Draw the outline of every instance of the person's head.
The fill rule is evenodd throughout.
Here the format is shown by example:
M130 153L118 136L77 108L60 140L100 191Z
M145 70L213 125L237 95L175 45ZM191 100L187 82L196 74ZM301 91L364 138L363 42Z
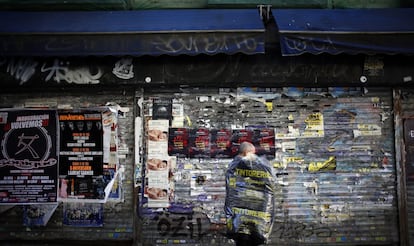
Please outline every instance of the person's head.
M244 156L242 157L248 156L254 154L255 154L256 151L255 147L252 143L248 142L242 142L240 145L239 151L239 155Z

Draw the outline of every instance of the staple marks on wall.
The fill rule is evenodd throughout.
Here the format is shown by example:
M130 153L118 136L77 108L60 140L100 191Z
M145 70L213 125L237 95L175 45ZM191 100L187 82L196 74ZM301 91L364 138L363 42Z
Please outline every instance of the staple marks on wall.
M173 128L187 129L190 133L193 129L207 129L211 132L217 129L239 130L244 129L274 129L274 154L265 156L276 171L277 188L275 194L276 218L270 238L270 245L324 245L390 245L398 243L398 220L392 106L392 96L390 90L383 88L271 88L229 88L212 89L186 88L176 92L148 91L144 93L144 115L147 121L161 118L168 120L170 132ZM233 245L225 236L224 200L225 196L225 171L232 158L227 155L211 157L207 155L192 157L186 152L176 152L176 161L172 175L172 186L168 206L161 208L152 208L146 204L140 204L140 218L144 224L141 237L143 245L181 244L186 245ZM160 115L155 110L161 101L171 101L171 113Z

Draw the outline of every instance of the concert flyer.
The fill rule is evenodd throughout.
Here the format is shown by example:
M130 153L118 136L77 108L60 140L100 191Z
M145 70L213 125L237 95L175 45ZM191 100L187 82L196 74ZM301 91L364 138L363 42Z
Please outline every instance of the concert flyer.
M60 139L60 149L59 166L60 188L59 197L64 198L78 198L101 199L106 195L103 192L105 185L102 178L104 165L103 160L103 132L102 115L100 111L88 111L84 112L59 112Z
M169 132L168 145L168 155L172 156L183 157L187 157L188 155L189 136L188 129L186 128L170 128Z
M57 140L57 115L55 110L10 110L8 111L0 111L0 133L1 141L0 164L0 203L15 204L28 204L57 202L57 186L58 158L56 144Z
M189 157L192 158L205 158L210 157L210 134L209 129L203 128L199 128L201 129L191 129L189 135Z
M210 129L211 137L211 152L210 150L211 157L216 158L229 158L232 156L231 147L232 130L230 129L212 129L211 131Z

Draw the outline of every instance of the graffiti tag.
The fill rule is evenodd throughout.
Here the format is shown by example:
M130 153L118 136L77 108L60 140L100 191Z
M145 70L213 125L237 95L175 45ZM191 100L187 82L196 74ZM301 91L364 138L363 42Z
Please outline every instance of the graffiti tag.
M8 73L15 78L15 79L20 81L18 85L22 85L25 83L35 74L38 63L29 58L23 59L16 59L12 58L8 63L6 71Z
M55 59L52 65L48 66L47 63L44 63L41 68L41 72L48 73L44 81L48 81L52 79L57 82L65 81L69 83L82 84L97 84L101 82L99 80L102 76L102 71L98 66L96 72L92 73L90 68L88 67L73 68L69 68L69 62L65 62Z

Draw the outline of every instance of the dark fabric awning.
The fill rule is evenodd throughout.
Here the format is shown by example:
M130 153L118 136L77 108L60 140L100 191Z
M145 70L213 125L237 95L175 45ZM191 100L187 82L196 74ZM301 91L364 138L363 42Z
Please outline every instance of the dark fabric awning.
M282 55L288 56L299 55L305 53L318 54L322 53L337 54L343 53L350 54L403 54L410 55L414 54L414 9L406 8L391 8L387 9L290 9L272 10L278 28Z
M7 56L74 56L97 55L130 55L134 56L151 55L155 56L164 54L175 55L217 54L222 53L228 54L239 53L251 54L264 53L264 27L258 9L177 9L173 10L108 11L78 11L44 12L28 12L0 11L0 55Z

